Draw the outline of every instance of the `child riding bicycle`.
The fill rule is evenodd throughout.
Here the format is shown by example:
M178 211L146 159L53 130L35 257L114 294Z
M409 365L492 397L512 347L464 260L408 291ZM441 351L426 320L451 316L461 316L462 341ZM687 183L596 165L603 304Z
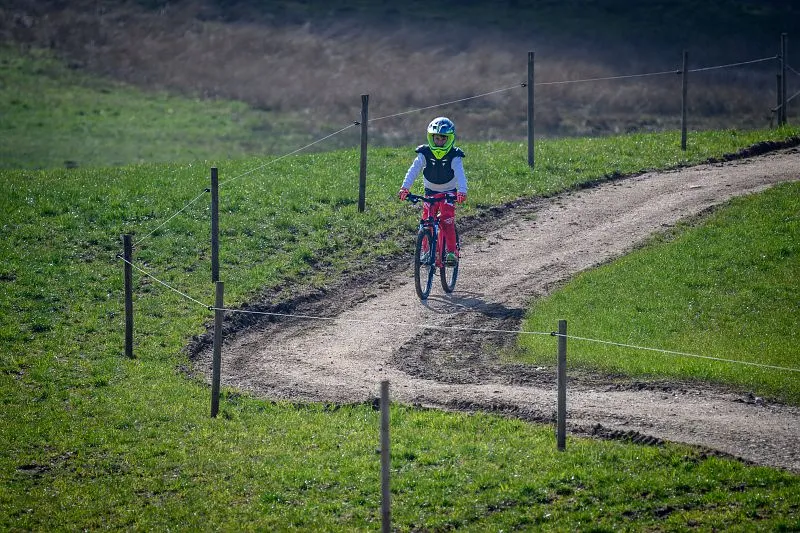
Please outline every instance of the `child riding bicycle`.
M417 155L407 172L398 195L401 200L405 200L411 187L421 172L424 178L424 193L426 197L442 197L456 193L456 202L460 204L467 200L467 181L463 167L464 152L454 145L455 137L455 127L453 122L445 117L436 117L427 127L427 144L422 144L415 149ZM444 235L446 250L445 263L451 266L458 262L455 225L455 206L450 199L432 204L424 203L422 219L439 214L441 227Z

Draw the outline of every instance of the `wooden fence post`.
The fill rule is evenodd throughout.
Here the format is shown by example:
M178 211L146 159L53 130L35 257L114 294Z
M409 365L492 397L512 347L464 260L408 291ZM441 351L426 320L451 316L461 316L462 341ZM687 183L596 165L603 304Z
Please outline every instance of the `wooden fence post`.
M686 152L687 138L687 110L688 102L687 98L688 80L688 51L684 49L683 54L682 79L682 109L681 132L681 149Z
M124 271L124 297L125 319L125 355L129 358L134 358L133 349L133 315L132 292L132 269L131 265L132 257L132 239L130 234L126 234L122 235L123 245Z
M358 212L365 212L365 194L366 184L367 162L368 105L369 95L361 95L362 104L361 119L361 145L360 162L359 185L359 189Z
M381 381L381 531L387 533L392 530L392 518L391 511L392 507L391 496L391 492L389 484L389 475L392 464L391 457L389 450L389 381Z
M223 309L224 293L224 283L217 280L216 285L215 312L215 321L213 343L212 382L211 415L212 419L218 415L219 406L220 385L221 377L221 350L223 339L223 323L224 313Z
M774 110L775 114L776 122L776 126L778 127L782 126L783 97L782 92L783 84L783 80L780 68L776 76L776 106Z
M211 259L212 283L219 281L219 224L218 191L218 169L215 167L211 167L211 185L210 189L211 195Z
M381 382L381 394L380 401L381 423L380 437L381 447L381 502L382 532L387 533L391 530L391 512L390 489L390 469L391 465L390 454L390 437L389 433L390 417L389 382L385 380Z
M782 33L781 36L781 107L779 112L780 120L779 125L787 125L787 81L786 72L788 59L787 56L788 51L787 48L787 33Z
M530 168L533 169L535 164L534 145L534 52L529 50L528 55L527 88L527 126L528 148L528 163Z
M567 337L567 320L559 320L558 325L558 357L557 380L558 384L557 401L557 449L564 452L566 445L566 359Z

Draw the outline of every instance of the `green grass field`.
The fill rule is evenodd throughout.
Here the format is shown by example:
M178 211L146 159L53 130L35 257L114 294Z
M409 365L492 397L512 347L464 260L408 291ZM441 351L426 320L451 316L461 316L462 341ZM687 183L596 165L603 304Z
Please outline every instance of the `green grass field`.
M52 52L35 49L21 55L15 48L0 44L0 71L4 74L0 87L0 107L3 119L0 123L0 168L37 168L118 166L126 164L162 162L169 163L188 162L208 158L234 159L261 154L285 153L318 140L320 131L332 132L339 128L326 129L324 121L312 131L303 117L257 110L242 102L180 97L157 91L143 91L110 79L93 77L68 67L54 58ZM342 138L336 138L324 145L328 149L342 146Z
M577 336L745 362L753 365L739 364L577 341L569 347L570 364L628 376L667 377L733 384L784 401L800 405L800 314L795 307L799 299L797 276L800 271L800 210L800 183L793 182L752 197L738 199L692 226L683 225L671 233L655 237L648 246L608 265L580 275L556 294L534 306L523 328L536 332L551 326L560 318L567 319L570 332ZM530 335L523 338L527 362L540 365L552 359L552 345ZM794 372L765 367L794 368Z
M204 304L211 303L207 185L210 166L220 167L221 259L227 305L234 306L265 293L278 302L305 288L330 284L354 266L408 254L416 222L393 197L413 154L411 148L370 151L366 214L357 213L358 150L352 149L288 157L228 159L224 151L205 159L115 167L33 170L28 167L59 165L46 147L33 147L19 169L1 169L0 225L0 402L0 530L148 529L261 530L376 530L380 519L378 413L369 405L339 406L275 404L225 389L218 419L209 418L209 387L183 372L189 364L184 348L213 318ZM744 464L679 445L652 446L571 438L567 452L556 453L552 428L494 416L445 413L392 406L393 519L400 530L680 530L800 530L800 478L794 474ZM546 314L569 318L571 331L730 357L748 357L760 340L734 336L766 321L777 331L767 339L770 362L797 367L796 337L798 188L795 184L732 203L709 218L681 228L618 263L587 274L531 311L531 321ZM548 195L614 174L695 163L768 140L798 137L798 127L777 130L692 132L687 153L680 152L678 132L539 142L535 172L528 170L525 145L504 142L465 145L472 185L464 217L523 196ZM570 309L586 303L581 284L605 285L619 298L618 288L644 278L671 304L669 333L652 328L654 302L620 303L609 320L625 323L641 337L620 339L602 327L590 331ZM121 233L134 234L134 263L201 303L190 300L135 273L136 360L123 357ZM798 402L796 382L772 381L766 372L749 379L689 362L680 368L688 378L713 380L774 397L783 382L786 401ZM628 352L588 350L585 364L600 371L672 378L662 366L626 367L633 360ZM677 287L653 262L669 261L690 282ZM682 253L710 240L693 262L697 270L683 271ZM186 101L173 107L179 126L195 111ZM733 296L713 288L729 286L738 277L747 278ZM124 150L125 139L107 139L109 152ZM706 345L695 345L699 329Z

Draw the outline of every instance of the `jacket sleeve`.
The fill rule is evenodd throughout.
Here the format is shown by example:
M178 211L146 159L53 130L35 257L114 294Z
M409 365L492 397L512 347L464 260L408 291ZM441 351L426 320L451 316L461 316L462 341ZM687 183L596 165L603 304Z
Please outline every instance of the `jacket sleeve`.
M467 192L467 181L465 173L463 167L463 157L454 157L452 161L452 167L454 171L457 182L457 191L466 194Z
M416 179L424 168L426 164L425 158L423 154L418 153L416 157L409 168L403 181L402 188L410 189Z

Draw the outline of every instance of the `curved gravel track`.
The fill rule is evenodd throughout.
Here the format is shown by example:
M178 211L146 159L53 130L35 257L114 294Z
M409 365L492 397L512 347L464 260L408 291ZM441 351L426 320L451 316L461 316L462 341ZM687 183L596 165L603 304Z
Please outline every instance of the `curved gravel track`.
M454 295L446 296L436 284L426 305L416 298L410 268L386 269L388 279L355 289L351 286L314 299L287 311L331 318L327 320L298 319L263 321L227 336L223 352L223 385L242 389L264 398L298 401L347 403L373 400L383 379L390 381L394 401L446 409L491 411L539 422L551 422L555 417L556 391L554 370L498 364L493 355L499 346L514 344L514 336L504 333L437 333L435 344L410 323L516 331L529 300L545 295L577 273L624 254L652 234L736 196L758 192L780 182L800 179L800 151L789 147L758 156L624 178L545 200L539 200L504 210L493 230L475 232L483 237L472 239L468 221L462 231L465 241L460 279ZM800 472L800 409L708 386L679 383L614 382L602 376L569 376L567 429L570 433L614 438L622 436L646 443L668 440L696 445L752 462ZM207 341L192 349L199 370L210 371L210 351ZM494 261L481 259L491 252Z

